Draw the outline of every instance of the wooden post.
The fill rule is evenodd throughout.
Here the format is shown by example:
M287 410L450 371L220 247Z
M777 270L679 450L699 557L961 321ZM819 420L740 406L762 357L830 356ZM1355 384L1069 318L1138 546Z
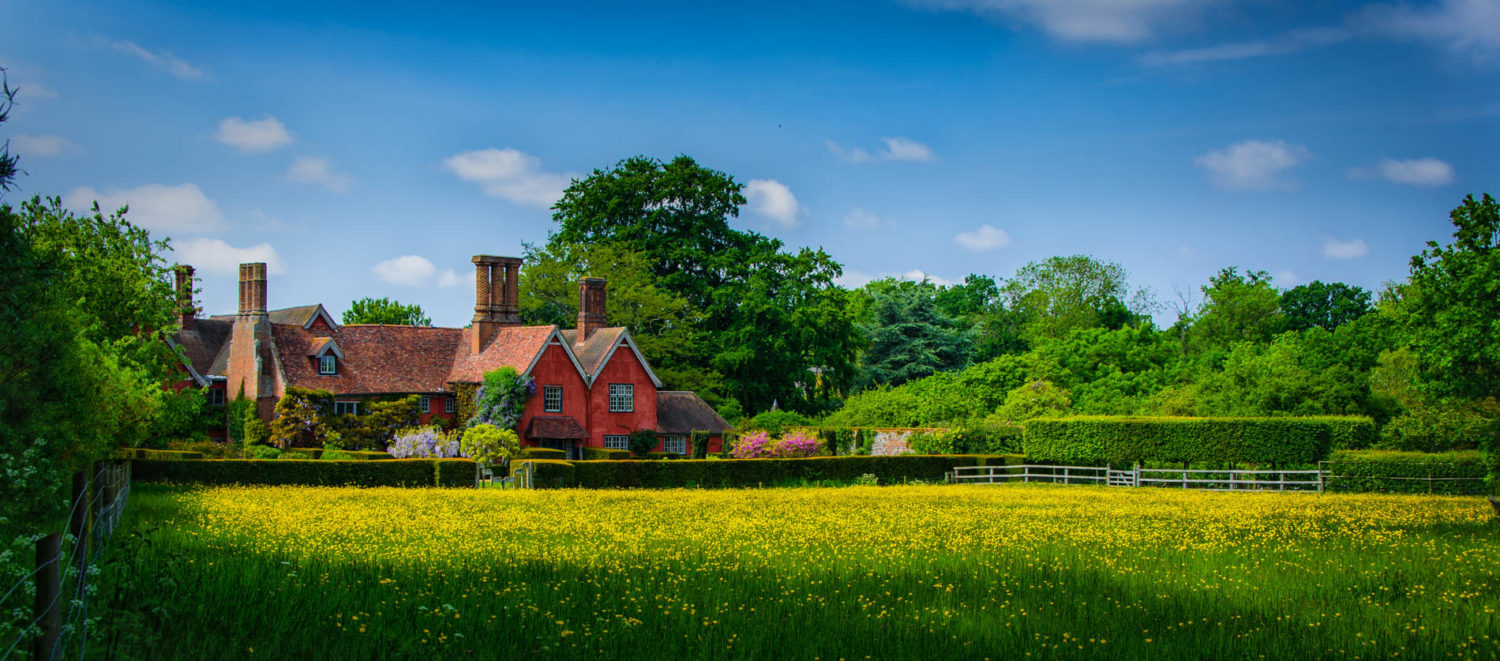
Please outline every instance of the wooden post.
M51 659L59 637L61 621L59 608L61 585L61 558L62 535L57 532L41 538L36 544L36 565L40 568L36 575L36 591L35 610L40 630L35 640L33 652L34 658L40 660Z

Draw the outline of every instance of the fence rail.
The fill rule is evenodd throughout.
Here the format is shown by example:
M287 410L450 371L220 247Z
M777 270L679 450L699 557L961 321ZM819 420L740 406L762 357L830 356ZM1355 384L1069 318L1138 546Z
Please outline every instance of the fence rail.
M1229 491L1321 491L1349 482L1377 482L1385 480L1427 482L1429 493L1437 491L1435 485L1458 482L1484 482L1481 477L1427 476L1380 476L1343 474L1330 467L1338 464L1323 463L1317 470L1233 469L1145 469L1137 465L1129 468L1043 465L971 466L955 467L950 476L953 483L988 484L1013 482L1079 484L1102 484L1107 486L1172 488Z

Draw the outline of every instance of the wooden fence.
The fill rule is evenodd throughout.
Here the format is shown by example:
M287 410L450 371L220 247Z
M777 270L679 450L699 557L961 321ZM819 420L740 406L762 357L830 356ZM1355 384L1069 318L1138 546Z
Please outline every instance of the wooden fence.
M1112 467L1062 466L1024 464L1005 466L978 466L956 467L950 475L953 482L982 484L1015 482L1065 484L1092 484L1110 486L1197 489L1230 491L1259 490L1277 491L1300 490L1323 491L1324 473L1318 470L1147 469L1136 466L1120 470Z

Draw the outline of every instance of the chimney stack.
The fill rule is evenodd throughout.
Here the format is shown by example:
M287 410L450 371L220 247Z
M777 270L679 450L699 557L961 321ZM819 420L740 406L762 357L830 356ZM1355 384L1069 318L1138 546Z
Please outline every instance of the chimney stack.
M265 315L267 312L266 263L246 263L240 265L240 287L239 316L248 316Z
M193 267L186 265L179 265L174 269L176 280L175 288L181 317L180 324L181 329L185 331L196 330L196 309L193 304L192 291L192 280L194 273Z
M580 279L579 311L575 344L582 345L593 333L606 325L606 280L599 278L589 278Z
M476 301L472 323L472 353L479 354L486 348L500 328L520 325L518 294L519 269L523 260L519 258L477 255L471 258L476 267L475 284Z

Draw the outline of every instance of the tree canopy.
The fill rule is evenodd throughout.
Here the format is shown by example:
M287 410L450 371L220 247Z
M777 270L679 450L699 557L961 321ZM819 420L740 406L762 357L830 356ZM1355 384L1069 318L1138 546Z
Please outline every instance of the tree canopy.
M417 304L405 305L393 299L367 297L352 302L349 309L342 314L342 323L347 325L352 324L376 324L426 326L432 326L431 320Z

